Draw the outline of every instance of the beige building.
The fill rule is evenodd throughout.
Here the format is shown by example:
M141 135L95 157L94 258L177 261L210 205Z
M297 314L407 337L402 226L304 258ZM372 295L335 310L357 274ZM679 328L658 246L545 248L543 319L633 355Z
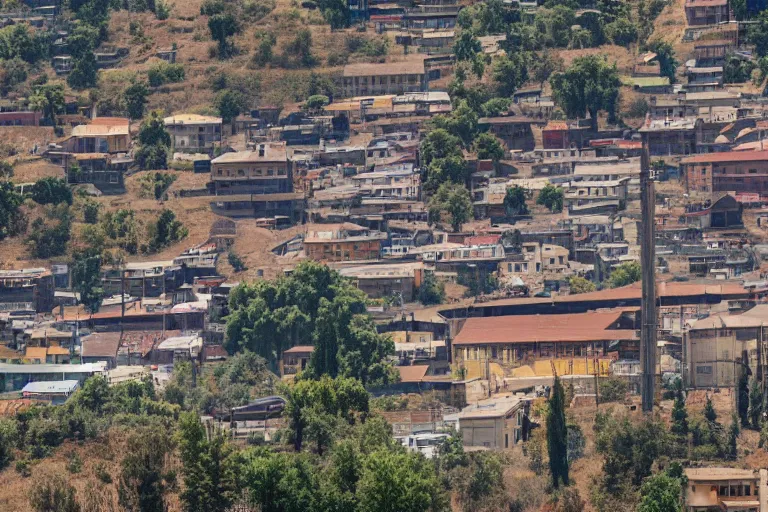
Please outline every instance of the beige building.
M684 470L688 481L685 490L685 505L687 512L694 512L716 510L727 512L758 512L768 510L768 489L766 482L768 471L762 469L758 471L719 467L717 468L688 468Z
M360 64L349 64L344 67L343 76L343 94L347 97L392 94L403 94L409 92L422 92L427 90L427 81L424 63L423 59L413 59L400 62L373 64L364 63Z
M732 387L736 385L740 372L746 370L745 364L756 371L757 353L757 341L768 335L768 325L764 325L768 319L768 305L759 305L739 315L715 315L695 321L688 329L685 336L685 346L688 362L684 377L687 386L695 388Z
M171 136L174 151L189 153L212 153L216 144L222 141L222 118L190 114L181 114L165 118L164 123Z
M131 139L129 120L125 118L102 117L91 120L90 124L79 125L74 127L70 137L64 140L61 144L64 151L75 153L123 153L128 152Z
M223 154L211 161L211 179L214 184L216 195L239 194L278 194L292 192L293 188L292 175L285 143L266 143L258 145L254 151L231 152Z
M459 430L465 446L470 447L481 447L491 449L509 449L523 440L523 419L528 405L527 401L513 395L498 395L490 399L480 400L462 410L458 417Z

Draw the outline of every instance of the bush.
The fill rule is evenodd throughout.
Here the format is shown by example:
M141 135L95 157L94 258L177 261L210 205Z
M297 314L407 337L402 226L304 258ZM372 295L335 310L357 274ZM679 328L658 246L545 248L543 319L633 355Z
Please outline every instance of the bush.
M83 463L81 458L77 453L73 451L70 455L66 465L66 468L69 473L74 474L80 473L82 470Z
M235 271L236 272L240 272L248 269L243 261L234 251L230 250L228 254L228 261Z
M183 64L172 64L163 62L155 65L148 70L148 77L149 85L153 87L157 87L167 83L176 83L184 81L185 77L185 72Z
M88 201L83 205L83 210L84 222L88 224L96 224L98 221L98 217L100 206L99 204L93 201Z
M27 478L27 477L31 476L31 472L30 463L29 459L26 458L16 461L15 466L15 471L23 477Z
M110 474L107 470L106 465L102 462L100 462L95 465L94 470L95 475L99 481L105 484L112 484L112 478Z
M442 304L445 299L445 289L444 284L435 277L433 273L429 273L424 275L424 280L419 288L418 295L418 300L425 306L438 304Z
M37 258L45 259L56 256L63 256L66 252L66 246L70 238L71 218L68 206L54 208L46 212L46 221L42 218L38 218L31 224L31 231L27 240L31 247L32 255Z
M624 379L617 377L610 377L600 380L599 384L600 394L600 402L610 402L623 401L626 397L628 390L628 384Z
M71 206L73 199L72 192L65 180L60 178L47 177L39 180L34 184L31 190L31 198L40 205L65 203Z

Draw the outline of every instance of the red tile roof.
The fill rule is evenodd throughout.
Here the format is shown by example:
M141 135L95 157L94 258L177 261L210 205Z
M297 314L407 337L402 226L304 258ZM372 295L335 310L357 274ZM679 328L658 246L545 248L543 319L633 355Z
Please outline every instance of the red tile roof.
M707 163L740 162L753 161L768 161L768 150L764 151L740 151L722 152L696 155L682 159L681 164Z
M540 342L554 343L559 342L581 342L637 339L636 330L609 329L626 310L616 310L573 314L547 315L521 315L494 317L475 317L467 319L459 333L453 341L453 345L496 344L506 344Z
M473 236L470 236L465 239L464 243L469 246L480 245L491 245L498 244L501 237L501 235L477 235Z

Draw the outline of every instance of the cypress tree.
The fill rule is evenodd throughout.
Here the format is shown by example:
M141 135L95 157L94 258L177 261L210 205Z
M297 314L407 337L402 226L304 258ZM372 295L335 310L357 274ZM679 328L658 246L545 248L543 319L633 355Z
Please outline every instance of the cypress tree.
M684 438L687 436L688 432L687 412L685 406L685 399L682 387L682 383L679 379L676 381L675 394L675 399L672 412L672 422L671 429L672 433Z
M707 394L704 410L704 418L711 423L715 423L717 419L717 415L712 402L711 397Z
M759 385L756 379L752 379L751 386L749 392L749 414L753 428L760 430L760 421L762 417L763 401L762 393L760 391Z
M738 412L742 428L748 426L749 395L748 382L748 377L746 372L742 371L738 383L738 394L737 398Z
M561 481L566 487L569 483L569 471L567 455L567 427L564 406L564 391L561 383L559 377L555 376L552 392L549 399L549 408L546 421L547 429L547 443L550 469L554 488L558 488Z

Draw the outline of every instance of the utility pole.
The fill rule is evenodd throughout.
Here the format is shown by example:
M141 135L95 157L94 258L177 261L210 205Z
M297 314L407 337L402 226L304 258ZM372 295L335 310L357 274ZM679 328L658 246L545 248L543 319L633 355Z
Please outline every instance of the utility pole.
M650 166L648 132L642 132L642 151L640 177L642 222L641 235L642 294L641 305L641 338L640 342L642 410L647 413L652 411L654 402L657 338L657 314L655 276L655 196L654 183L650 173Z

